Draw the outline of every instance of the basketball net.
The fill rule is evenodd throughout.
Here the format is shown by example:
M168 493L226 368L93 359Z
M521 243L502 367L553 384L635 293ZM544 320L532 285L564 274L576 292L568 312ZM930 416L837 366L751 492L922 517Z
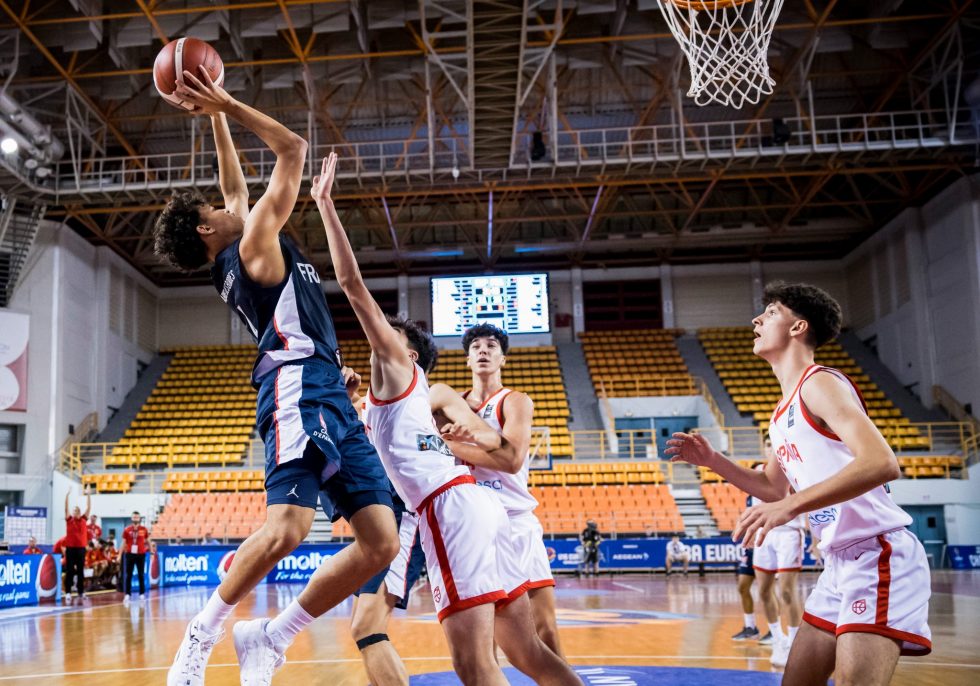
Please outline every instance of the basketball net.
M661 10L674 36L678 41L689 62L691 85L687 95L703 106L713 102L738 109L748 102L756 105L762 95L772 93L776 82L770 77L767 54L775 22L784 0L660 0Z

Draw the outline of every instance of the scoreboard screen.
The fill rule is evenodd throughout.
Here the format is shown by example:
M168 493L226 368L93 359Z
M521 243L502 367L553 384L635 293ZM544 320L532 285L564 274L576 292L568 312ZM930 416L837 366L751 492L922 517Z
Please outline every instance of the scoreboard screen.
M532 274L491 275L438 277L431 279L431 289L433 336L461 336L466 329L480 323L490 323L511 334L546 333L550 331L549 294L548 277L546 273Z

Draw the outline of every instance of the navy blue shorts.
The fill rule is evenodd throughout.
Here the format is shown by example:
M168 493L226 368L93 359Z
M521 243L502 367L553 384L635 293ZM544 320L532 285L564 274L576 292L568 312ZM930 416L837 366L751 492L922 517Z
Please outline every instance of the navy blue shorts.
M368 439L364 427L348 397L338 367L313 359L304 363L281 366L263 379L258 392L256 416L258 431L265 444L267 505L280 504L298 505L315 509L318 501L332 521L342 517L348 520L363 507L374 504L392 505L390 484L378 455Z
M753 548L742 548L742 553L737 570L737 575L744 575L754 577L755 573L753 566Z
M406 610L411 590L420 577L426 565L424 551L421 543L417 518L410 514L406 517L403 516L406 510L401 500L395 495L395 512L397 524L399 529L400 547L399 553L390 565L363 584L354 595L377 593L388 577L390 589L392 582L401 585L400 591L392 594L400 597L394 607Z

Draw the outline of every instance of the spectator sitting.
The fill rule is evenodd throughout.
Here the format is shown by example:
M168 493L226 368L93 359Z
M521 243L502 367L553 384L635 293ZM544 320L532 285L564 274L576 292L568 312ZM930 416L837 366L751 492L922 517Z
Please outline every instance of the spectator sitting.
M103 584L108 562L98 540L88 542L85 558L85 570L91 570L90 590L100 588Z
M207 532L201 541L201 545L219 545L220 541L216 539L212 536L211 532Z
M102 529L98 522L98 518L95 514L91 515L87 524L87 533L89 541L96 541L102 539Z
M30 537L27 547L23 550L23 554L43 554L43 550L42 550L37 546L36 537Z
M107 582L111 585L115 585L114 579L118 579L120 568L119 552L115 546L114 541L111 537L108 541L101 541L102 547L106 560L107 564L105 577Z
M685 544L681 542L678 535L673 535L670 542L667 544L666 557L666 574L668 577L671 573L673 562L683 562L683 574L688 575L688 568L690 560L690 550Z

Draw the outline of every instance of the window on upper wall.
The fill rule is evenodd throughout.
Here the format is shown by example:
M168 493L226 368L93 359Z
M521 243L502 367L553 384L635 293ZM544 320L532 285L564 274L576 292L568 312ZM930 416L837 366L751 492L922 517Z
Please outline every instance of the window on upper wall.
M7 424L0 424L0 474L18 474L22 472L23 425Z

